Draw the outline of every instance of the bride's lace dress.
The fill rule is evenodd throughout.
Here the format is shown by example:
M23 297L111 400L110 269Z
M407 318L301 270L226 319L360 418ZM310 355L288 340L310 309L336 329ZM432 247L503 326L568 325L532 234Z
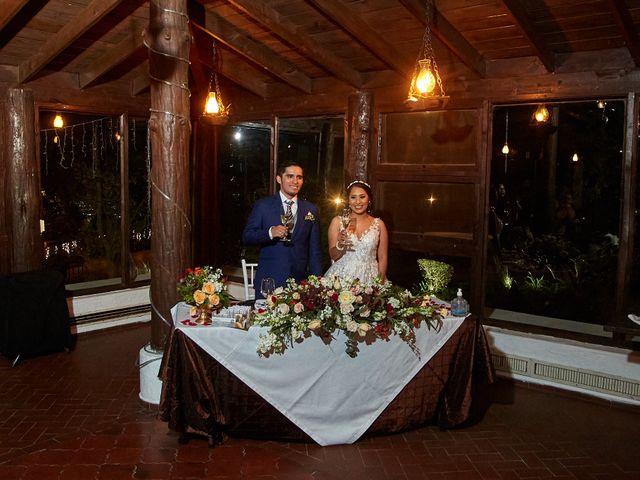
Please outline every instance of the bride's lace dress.
M377 250L379 241L380 230L379 227L379 219L375 218L368 229L359 237L352 232L349 237L353 245L350 250L346 250L343 256L339 259L325 272L325 277L334 276L351 281L358 278L361 283L367 284L372 283L374 279L378 274Z

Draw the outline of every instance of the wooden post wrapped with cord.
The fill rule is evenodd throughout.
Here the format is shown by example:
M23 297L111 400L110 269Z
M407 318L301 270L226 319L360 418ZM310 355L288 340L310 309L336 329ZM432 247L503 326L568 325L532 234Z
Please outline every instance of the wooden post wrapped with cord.
M145 35L145 44L149 51L149 71L151 90L151 101L149 125L151 146L151 177L152 225L151 300L152 316L151 347L157 350L162 349L171 326L170 308L177 302L176 280L191 261L191 239L192 229L190 215L189 176L189 144L191 128L188 80L189 68L189 55L191 39L186 0L151 0L150 5L149 25Z

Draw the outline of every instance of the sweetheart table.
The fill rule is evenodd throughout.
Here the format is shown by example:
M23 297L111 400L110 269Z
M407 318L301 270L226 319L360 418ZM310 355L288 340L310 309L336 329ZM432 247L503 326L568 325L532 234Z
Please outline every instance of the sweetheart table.
M210 439L222 439L224 435L291 441L314 441L321 445L350 444L362 437L397 432L431 423L447 428L459 425L468 419L475 385L493 381L494 373L487 341L482 327L475 317L458 318L446 317L439 332L422 327L416 330L417 355L397 336L367 344L360 343L358 357L352 358L345 353L344 340L339 331L328 346L315 335L289 347L284 354L261 357L255 352L259 336L265 329L253 326L248 331L220 326L190 326L182 323L188 316L188 306L179 303L174 310L174 325L167 343L160 372L163 387L160 404L160 416L174 430L182 433L193 432L207 435Z

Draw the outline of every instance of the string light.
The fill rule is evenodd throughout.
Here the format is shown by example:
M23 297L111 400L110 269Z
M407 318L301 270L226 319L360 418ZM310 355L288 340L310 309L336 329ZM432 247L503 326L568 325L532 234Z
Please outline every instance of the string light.
M59 129L59 128L63 128L64 124L64 122L62 117L60 114L56 114L56 115L53 121L53 127Z

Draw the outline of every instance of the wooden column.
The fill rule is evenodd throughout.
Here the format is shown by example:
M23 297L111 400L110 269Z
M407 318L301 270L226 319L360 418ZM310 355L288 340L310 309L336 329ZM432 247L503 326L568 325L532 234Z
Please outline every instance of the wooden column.
M368 172L368 161L371 149L371 138L373 130L373 94L369 92L363 92L361 91L356 94L349 96L346 122L347 126L345 151L345 172L346 176L345 180L349 182L355 179L366 180Z
M149 25L146 35L146 43L149 48L149 71L151 83L151 103L149 124L151 140L152 168L151 173L153 233L152 237L151 288L152 320L151 347L159 351L163 348L171 323L170 308L177 302L176 281L191 261L191 232L189 174L189 141L191 132L188 81L190 38L186 0L151 0L150 5Z
M6 118L8 131L5 137L7 141L7 210L9 214L9 237L11 256L11 272L20 272L39 269L41 267L42 247L40 233L40 215L41 209L40 186L40 174L36 152L34 100L32 91L20 88L8 89Z

